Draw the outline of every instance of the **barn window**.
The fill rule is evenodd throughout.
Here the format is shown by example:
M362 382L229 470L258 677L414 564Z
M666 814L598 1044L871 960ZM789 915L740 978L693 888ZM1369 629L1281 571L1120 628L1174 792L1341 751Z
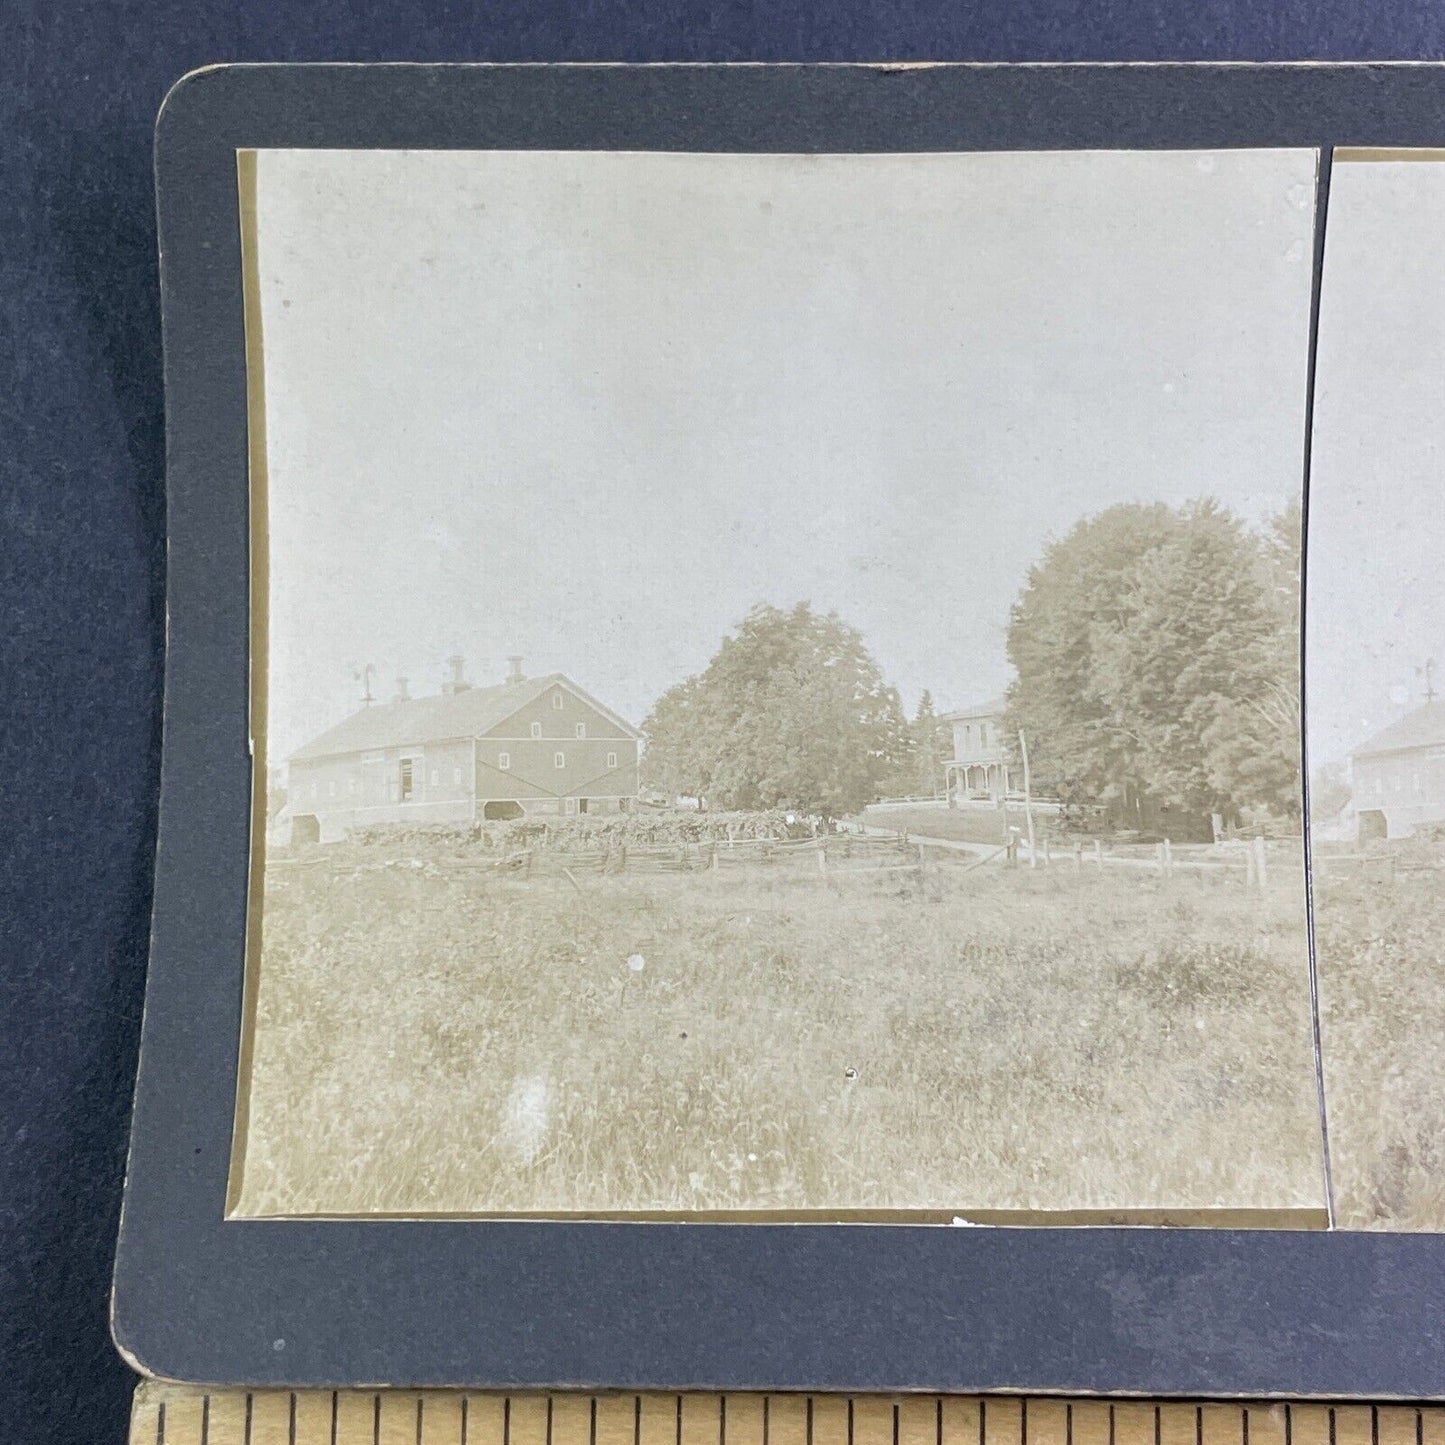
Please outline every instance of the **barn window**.
M618 765L618 754L615 752L609 752L607 755L606 765L608 769L615 769Z
M560 690L554 692L552 696L552 705L554 710L561 710L564 703L563 696Z
M433 787L437 786L439 782L439 771L436 769L431 770L430 782Z
M564 806L564 811L568 814L575 814L577 811L577 799L569 797L565 799Z
M413 758L402 758L399 763L399 786L400 800L404 802L412 797L414 789Z
M498 766L499 770L504 771L510 770L511 764L510 754L507 752L500 752L498 758Z
M542 725L538 720L531 723L531 737L538 740L542 735Z
M565 767L565 754L561 751L554 752L554 768L561 769Z
M575 726L575 735L577 739L585 739L586 735L586 725L582 722L578 722Z
M454 786L460 786L462 779L462 771L460 767L456 767L453 771L453 782Z

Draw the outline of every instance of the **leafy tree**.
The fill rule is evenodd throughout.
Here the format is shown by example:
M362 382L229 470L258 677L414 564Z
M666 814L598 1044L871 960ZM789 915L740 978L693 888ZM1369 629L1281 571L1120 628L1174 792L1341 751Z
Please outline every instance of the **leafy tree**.
M1247 807L1297 812L1299 796L1298 639L1298 548L1289 544L1291 513L1285 512L1261 537L1216 503L1206 500L1183 507L1124 505L1087 519L1047 550L1012 611L1008 648L1018 676L1010 695L1010 728L1027 730L1038 776L1051 776L1068 798L1129 804L1144 798L1195 812L1235 813Z
M1045 781L1069 801L1125 801L1130 788L1139 786L1135 731L1130 720L1117 721L1112 697L1098 670L1097 652L1103 640L1124 621L1126 596L1141 558L1173 537L1180 526L1178 515L1165 505L1123 504L1082 520L1063 538L1048 546L1011 610L1006 646L1017 676L1010 690L1006 732L1013 740L1021 729L1029 738L1031 771L1036 783Z
M1211 783L1220 794L1247 806L1293 817L1299 816L1302 805L1301 617L1302 613L1302 510L1297 499L1269 521L1259 539L1257 572L1267 624L1253 647L1238 658L1235 695L1223 704L1204 738Z
M710 805L741 809L784 808L835 816L853 812L873 799L908 747L909 739L897 691L887 685L858 632L833 614L816 614L806 602L789 610L763 605L753 608L703 672L675 686L660 698L643 727L648 739L645 760L648 783L665 791L700 796Z

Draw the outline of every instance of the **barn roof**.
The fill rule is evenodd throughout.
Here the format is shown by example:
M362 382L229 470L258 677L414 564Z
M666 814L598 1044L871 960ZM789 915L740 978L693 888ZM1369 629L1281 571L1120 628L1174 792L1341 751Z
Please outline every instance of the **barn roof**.
M948 722L957 721L965 721L988 718L1000 715L1006 710L1006 695L1000 695L983 703L941 714L939 720Z
M498 725L559 682L635 737L641 733L562 674L556 673L488 687L469 687L459 692L367 705L292 753L291 761L304 761L323 757L478 736Z
M1425 747L1445 745L1445 701L1429 701L1404 716L1356 748L1353 753L1354 757L1368 756Z

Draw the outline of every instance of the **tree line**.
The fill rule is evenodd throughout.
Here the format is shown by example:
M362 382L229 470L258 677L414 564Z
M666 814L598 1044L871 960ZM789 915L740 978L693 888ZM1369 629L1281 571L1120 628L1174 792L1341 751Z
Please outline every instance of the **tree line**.
M1300 508L1293 503L1261 528L1250 528L1216 501L1180 505L1124 503L1083 519L1046 549L1028 575L1008 617L1007 652L1016 677L1008 693L1005 732L1012 747L1025 734L1036 785L1069 801L1129 811L1145 801L1194 813L1298 815L1300 794ZM644 724L647 785L730 809L780 808L844 816L883 796L939 792L952 738L925 692L911 720L855 627L802 601L788 610L761 604L750 611L703 670L663 694Z

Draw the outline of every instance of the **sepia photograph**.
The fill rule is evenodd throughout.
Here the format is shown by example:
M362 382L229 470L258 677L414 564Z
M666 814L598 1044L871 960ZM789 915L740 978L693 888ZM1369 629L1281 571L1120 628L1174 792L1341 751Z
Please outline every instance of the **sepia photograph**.
M254 867L230 1213L237 1216L582 1215L1323 1227L1328 1218L1311 995L1301 708L1302 523L1317 155L1309 150L807 155L263 150L239 155L252 442ZM1396 528L1425 569L1424 513L1337 491L1342 589L1311 583L1311 655L1350 634L1309 714L1314 838L1342 859L1323 896L1405 899L1430 839L1428 808L1365 803L1370 768L1423 740L1439 680L1422 639L1438 616L1393 557L1388 590L1359 523ZM1375 229L1330 256L1321 345L1339 403L1318 412L1315 449L1361 486L1361 453L1402 487L1428 484L1377 440L1371 384L1426 404L1435 357L1359 331L1383 244ZM1339 972L1379 968L1374 911L1320 927L1370 940ZM1418 1151L1398 1178L1405 1211L1433 1208ZM1339 992L1336 1024L1379 1030ZM1338 1034L1340 1068L1371 1042ZM1414 1111L1394 1073L1376 1090Z
M1307 681L1311 853L1323 1062L1337 1223L1347 1228L1445 1231L1445 898L1440 885L1445 856L1445 535L1440 495L1445 429L1439 399L1445 376L1445 278L1440 271L1438 238L1445 223L1445 152L1347 151L1336 152L1326 228L1310 495Z

